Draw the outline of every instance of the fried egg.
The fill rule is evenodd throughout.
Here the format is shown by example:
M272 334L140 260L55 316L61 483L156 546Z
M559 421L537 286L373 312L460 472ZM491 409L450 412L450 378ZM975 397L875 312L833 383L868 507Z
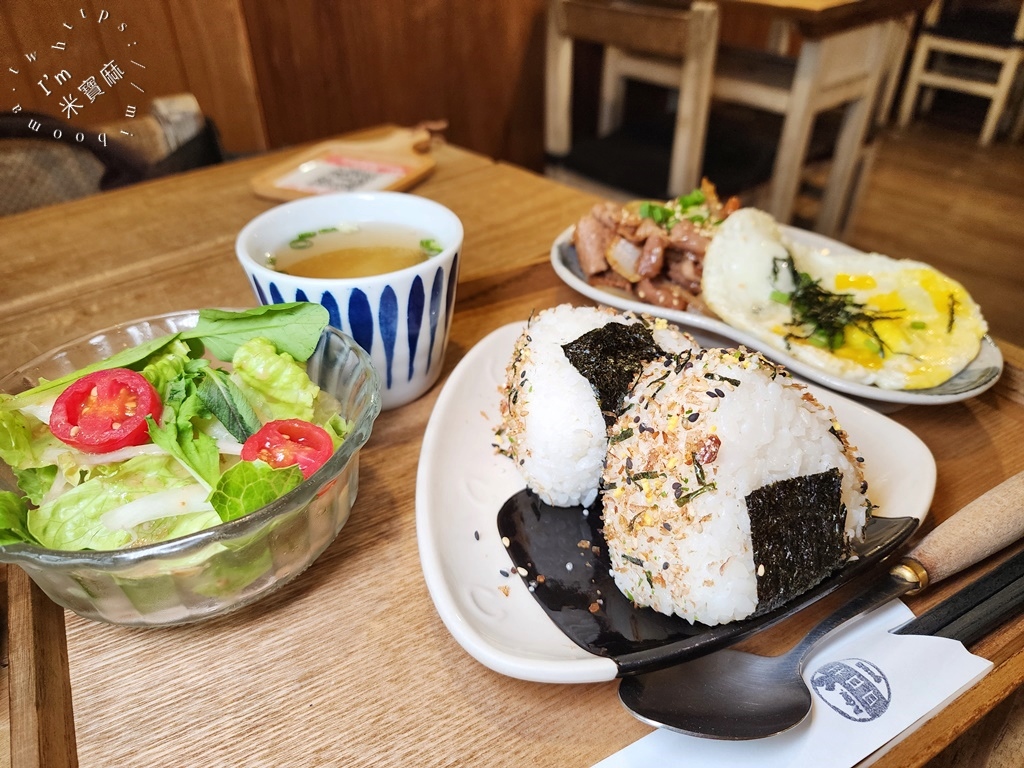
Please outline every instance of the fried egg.
M800 360L846 380L888 389L922 389L937 386L958 373L978 354L987 326L979 307L962 285L924 262L894 259L878 254L832 252L813 249L789 240L768 213L747 207L726 218L709 246L704 259L701 291L703 300L723 321Z

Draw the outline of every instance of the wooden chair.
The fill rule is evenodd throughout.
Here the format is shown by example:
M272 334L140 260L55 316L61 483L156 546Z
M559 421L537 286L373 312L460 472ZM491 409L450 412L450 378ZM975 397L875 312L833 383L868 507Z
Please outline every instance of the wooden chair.
M934 89L946 89L979 96L990 100L979 138L979 145L987 147L994 139L1002 117L1007 109L1011 87L1024 57L1024 2L1013 12L989 11L982 7L968 6L943 10L942 0L936 0L927 10L916 44L900 107L898 123L901 128L908 125L913 116L920 96L924 110L928 108Z
M572 62L574 40L603 44L606 61L614 62L605 70L642 74L646 80L652 72L664 77L680 93L672 145L667 196L675 197L695 187L700 179L715 53L718 35L718 12L716 4L697 0L688 8L660 6L622 0L549 0L546 77L545 146L547 154L555 159L568 155L572 145L571 109L573 70ZM608 132L622 112L624 99L624 83L605 78L599 121L599 135Z
M719 52L712 93L715 100L745 105L784 116L768 195L763 207L783 223L791 221L803 171L809 139L817 117L825 111L843 109L842 123L835 142L829 174L815 228L825 234L837 234L854 191L858 163L862 160L865 138L875 113L879 82L888 62L894 21L864 26L820 39L804 39L797 59L762 52L723 48Z
M783 116L783 126L778 141L770 183L763 199L755 202L786 224L792 220L814 122L821 113L843 107L844 117L834 147L830 172L814 228L826 234L838 234L858 192L856 182L867 177L859 171L865 166L864 141L877 109L876 98L882 76L898 65L894 60L904 52L898 41L904 19L872 24L820 39L803 39L797 59L780 53L790 47L785 25L774 26L770 52L722 47L718 50L711 90L713 100L737 104ZM678 80L678 65L666 58L640 57L628 51L611 51L604 64L599 132L611 132L622 119L621 94L627 77L668 87Z

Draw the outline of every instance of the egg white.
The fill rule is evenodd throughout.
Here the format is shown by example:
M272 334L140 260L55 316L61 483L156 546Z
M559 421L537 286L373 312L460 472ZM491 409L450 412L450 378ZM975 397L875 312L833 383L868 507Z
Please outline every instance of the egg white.
M922 389L939 385L961 371L978 353L987 325L978 306L962 285L924 262L894 259L878 254L820 252L789 240L768 213L748 207L732 214L718 229L704 257L701 297L723 321L808 364L848 380L889 389ZM848 294L875 319L862 330L847 325L842 344L833 350L800 337L809 335L810 326L794 325L792 308L779 297L793 291L793 282L782 261L790 255L797 270L808 274L830 293Z

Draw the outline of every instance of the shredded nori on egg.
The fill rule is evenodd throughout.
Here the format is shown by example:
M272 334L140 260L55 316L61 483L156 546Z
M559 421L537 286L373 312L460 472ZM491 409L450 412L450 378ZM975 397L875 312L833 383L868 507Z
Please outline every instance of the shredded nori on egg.
M874 323L878 321L900 319L904 310L899 309L890 314L869 310L865 304L857 302L852 294L831 292L822 287L819 280L814 279L807 273L798 271L790 254L785 258L774 258L772 268L773 282L777 281L780 270L785 267L794 285L791 294L779 294L777 299L780 303L789 304L794 320L787 325L804 332L792 331L783 336L787 346L791 339L800 339L831 351L839 349L845 343L845 329L852 326L860 330L872 340L880 357L885 357L888 346L875 330Z
M844 562L849 552L849 546L845 534L846 509L841 497L842 474L834 468L823 472L776 482L754 490L745 497L750 521L754 566L757 573L758 615L778 607L814 586Z
M655 342L651 330L642 323L625 324L612 322L593 330L562 346L568 360L591 384L598 397L598 404L609 426L614 420L620 405L642 369L644 363L666 354Z

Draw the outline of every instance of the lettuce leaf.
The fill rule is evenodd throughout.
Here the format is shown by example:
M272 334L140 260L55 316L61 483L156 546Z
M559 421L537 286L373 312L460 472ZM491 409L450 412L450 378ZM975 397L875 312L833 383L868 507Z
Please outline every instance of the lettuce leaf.
M225 472L209 500L222 521L226 522L237 519L268 504L299 485L303 480L302 472L297 465L276 469L262 461L241 461Z
M109 357L54 380L42 382L37 386L17 395L0 397L0 411L22 408L56 398L70 384L83 376L96 371L118 368L128 368L136 370L145 365L145 361L178 338L178 333L147 341L137 346L128 348Z
M258 337L266 339L280 351L289 355L295 360L306 361L316 348L322 333L329 321L329 313L322 305L306 302L287 303L262 306L239 312L211 309L201 310L196 329L182 333L184 338L199 337L217 359L227 362L232 360L238 348L250 340Z
M104 550L117 549L135 543L154 541L202 529L218 522L215 513L210 512L175 515L149 522L133 531L111 530L100 521L103 514L146 495L195 483L192 478L173 457L164 455L141 455L118 464L96 469L90 479L70 489L56 499L28 512L28 531L43 546L56 549L73 550Z
M48 466L12 470L17 480L18 486L33 504L37 505L41 503L44 496L53 486L58 472L58 465L46 465Z
M44 466L53 463L51 458L47 458L48 454L52 454L53 450L65 447L50 431L48 425L35 417L17 410L0 410L0 458L10 466L24 468Z
M220 453L216 440L208 434L196 428L196 421L206 418L209 412L199 395L194 381L189 381L175 388L172 397L165 402L161 423L157 424L153 419L149 418L149 433L153 442L179 461L208 491L213 489L220 476Z
M200 359L196 360L192 359L193 351L187 343L180 339L174 339L157 353L146 359L146 363L140 372L156 390L164 402L172 395L172 389L182 382L190 381L200 375L203 369L209 366L207 361Z
M159 356L177 340L184 340L191 349L191 358L202 357L204 345L220 360L229 361L238 345L256 336L268 338L283 351L291 354L294 359L306 361L315 349L323 330L329 322L329 313L322 305L305 302L293 302L285 304L263 306L241 311L206 309L200 311L196 328L156 338L123 350L109 357L54 380L41 382L38 386L14 396L0 397L0 411L20 408L54 398L71 383L89 373L116 368L143 369L153 356Z
M231 378L251 404L262 423L280 419L301 419L307 421L313 421L315 401L320 388L312 382L303 366L285 351L280 353L271 341L261 338L255 338L238 347L232 360L234 369Z
M28 506L24 498L10 491L2 491L0 495L0 546L9 544L20 543L39 544L29 531L27 523Z

